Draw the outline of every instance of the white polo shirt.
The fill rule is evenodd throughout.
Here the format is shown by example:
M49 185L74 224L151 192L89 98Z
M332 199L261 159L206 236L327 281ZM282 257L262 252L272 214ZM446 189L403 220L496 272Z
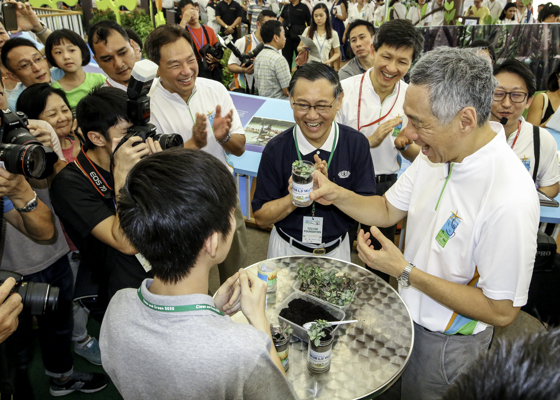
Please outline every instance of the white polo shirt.
M492 1L491 0L487 0L483 3L483 7L484 7L488 8L493 19L495 19L499 17L504 7L504 6L500 0L496 0Z
M373 135L379 125L398 116L403 116L402 131L409 121L404 113L403 104L408 86L403 80L396 84L394 90L382 103L373 86L369 75L373 68L362 74L345 79L341 83L344 93L343 103L341 109L337 114L336 121L358 130L358 108L360 101L360 86L362 86L360 120L360 131L367 137ZM378 147L370 149L376 176L394 174L398 172L400 168L397 157L399 153L394 144L395 139L400 129L394 129L392 133L388 135ZM379 123L362 128L362 127L386 115Z
M234 109L230 134L245 134L241 121L230 96L224 86L219 82L203 78L196 78L195 87L187 104L178 94L170 92L162 86L159 78L157 78L150 93L151 123L155 125L159 133L179 133L185 142L191 139L193 126L196 120L196 113L207 115L207 145L201 149L213 155L228 166L223 148L214 137L212 125L217 105L221 105L221 115L224 116Z
M408 212L408 228L406 234L405 258L421 270L443 279L465 285L470 284L482 289L485 296L494 300L512 300L514 308L526 304L536 251L536 238L540 213L539 200L532 181L525 169L503 139L505 133L500 123L490 123L497 134L492 141L459 163L453 163L450 172L448 164L433 164L421 153L385 195L387 199L394 207ZM413 287L405 288L401 286L399 290L412 315L415 322L432 331L448 333L476 334L486 328L486 324L456 314L450 309Z
M560 177L557 152L557 143L551 134L544 128L540 128L540 158L537 176L536 187L545 187L560 182ZM533 125L529 123L521 116L520 121L519 137L515 140L518 130L514 131L508 138L507 142L510 147L513 145L513 150L529 173L531 178L533 177L535 161L533 138Z

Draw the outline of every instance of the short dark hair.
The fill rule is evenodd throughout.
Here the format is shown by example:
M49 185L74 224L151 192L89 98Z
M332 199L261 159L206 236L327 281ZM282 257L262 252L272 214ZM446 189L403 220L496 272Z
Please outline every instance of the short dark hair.
M161 25L149 34L145 42L145 51L149 59L159 65L161 54L160 52L162 47L167 44L174 43L183 37L190 45L193 50L195 49L191 35L188 31L178 25Z
M95 53L94 43L98 43L102 40L105 44L109 36L115 32L120 34L126 41L129 41L129 38L126 32L122 26L111 20L101 20L95 24L90 27L88 35L88 43L94 55Z
M559 63L553 73L551 73L548 79L547 84L547 89L552 92L554 92L560 89L560 87L558 81L560 78L560 63Z
M560 15L560 6L554 4L550 2L545 4L543 8L538 14L538 22L542 22L551 15L555 17L559 17Z
M66 96L65 92L61 89L51 87L49 83L38 83L30 86L24 90L18 98L16 107L18 111L25 113L29 119L40 119L39 116L45 109L48 97L52 94L55 94L61 97L69 109L71 108Z
M506 72L515 74L521 77L524 81L526 85L528 93L528 99L532 97L536 90L536 81L534 75L528 66L521 62L515 59L508 59L501 64L494 67L493 75L495 76L501 73Z
M269 20L262 25L261 30L261 36L263 43L267 44L273 41L275 35L280 36L281 34L282 23L277 20Z
M357 27L361 26L365 26L372 37L376 36L375 35L375 29L372 23L368 21L359 19L357 19L348 25L347 32L347 36L349 39L352 30Z
M132 29L128 27L126 27L124 28L129 38L130 39L139 45L140 50L144 49L143 48L143 44L142 40L138 34Z
M424 40L420 30L413 26L411 22L403 19L397 19L384 22L377 31L373 45L376 52L384 45L398 49L404 47L413 49L413 54L412 61L414 62L423 50Z
M182 15L182 11L184 7L188 5L193 5L194 7L194 2L191 0L180 0L178 3L176 10L179 15Z
M333 86L333 93L335 98L337 98L341 95L343 91L338 74L333 68L325 64L318 62L309 62L297 69L292 77L288 86L288 91L290 96L293 97L296 84L299 79L305 79L312 82L322 79L327 79Z
M121 190L118 202L118 214L122 230L133 246L150 262L155 276L166 283L177 283L189 274L197 259L207 239L215 232L226 236L232 231L231 215L236 205L237 193L235 182L231 174L223 164L213 156L203 151L190 149L179 148L153 154L144 158L133 167L124 186ZM165 195L165 201L161 201L161 195Z
M31 47L38 50L35 44L30 40L25 38L19 37L9 39L5 42L1 52L0 56L2 63L10 72L14 73L15 71L10 64L8 56L11 50L18 47L25 46Z
M84 40L76 33L68 29L60 29L52 32L48 37L45 44L45 54L49 63L53 66L60 68L57 64L52 54L53 47L61 44L63 40L66 40L80 49L82 56L82 67L90 63L91 55L88 47Z
M558 389L560 384L560 328L547 331L541 331L531 335L519 337L512 340L499 341L492 352L487 352L470 365L451 385L442 399L447 400L523 400L527 399L536 400L546 400L559 399Z
M113 127L123 120L128 120L127 113L127 96L126 92L120 89L112 87L103 87L101 86L94 89L88 94L80 100L76 107L76 117L78 125L82 132L85 150L92 149L96 147L90 140L87 134L91 131L97 132L103 135L105 139L109 140L109 128Z
M275 13L271 10L263 10L258 16L257 21L261 23L262 24L264 20L265 17L268 17L276 19L277 17L276 13Z
M489 52L491 58L493 63L497 62L496 61L496 58L494 46L489 41L479 39L481 40L475 40L468 46L466 47L471 48L480 48Z

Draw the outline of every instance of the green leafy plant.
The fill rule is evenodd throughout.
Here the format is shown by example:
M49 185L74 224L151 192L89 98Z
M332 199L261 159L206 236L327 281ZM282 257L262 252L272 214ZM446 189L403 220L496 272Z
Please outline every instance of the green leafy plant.
M330 327L330 326L326 320L318 319L315 324L314 324L309 328L308 333L309 339L316 347L320 345L321 338L326 337L327 333L325 330Z
M421 17L424 17L426 15L428 8L428 2L427 2L422 6L421 11Z
M351 303L354 299L354 295L357 288L356 282L347 273L341 276L337 276L337 271L333 269L327 272L318 266L309 265L305 267L303 263L298 264L297 278L301 283L300 289L301 291L314 296L338 306L344 306Z
M308 178L314 171L314 166L312 165L305 164L302 160L297 160L292 163L293 168L293 172L303 178Z
M271 324L271 335L274 341L280 341L284 339L288 340L291 335L292 335L293 331L293 330L292 326L283 322L278 326L272 326Z
M444 14L444 18L448 25L454 19L456 11L454 8L454 1L448 2L446 1L444 4L445 13Z

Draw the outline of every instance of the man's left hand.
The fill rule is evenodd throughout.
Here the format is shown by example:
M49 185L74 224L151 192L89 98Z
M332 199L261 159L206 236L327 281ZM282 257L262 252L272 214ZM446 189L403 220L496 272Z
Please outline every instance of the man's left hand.
M327 168L328 166L326 161L321 159L316 153L314 156L315 166L315 170L321 172L324 176L328 178L328 170Z
M16 4L16 14L17 18L18 30L11 33L26 31L31 31L33 30L38 32L43 29L41 25L37 16L33 10L29 2L24 3L13 0L7 0L8 3Z
M406 137L402 132L395 138L395 142L394 143L396 148L400 150L405 148L410 145L413 144L413 141Z
M17 174L13 174L9 172L3 168L0 168L0 197L5 196L11 198L15 196L25 195L26 190L29 194L32 190L29 186L25 180L23 175ZM27 201L31 200L32 198L31 196Z
M142 142L142 138L135 136L129 138L115 151L122 138L113 138L113 143L114 175L120 177L124 181L129 172L140 159L150 154L151 150L147 143ZM151 138L147 139L151 141Z
M370 229L371 233L365 233L361 229L358 235L358 244L357 248L359 257L366 264L380 271L395 277L400 277L408 263L404 258L403 254L394 243L383 235L377 227L372 226ZM371 238L372 236L380 242L382 250L375 250L371 244Z
M239 311L241 307L240 302L240 285L238 280L239 278L239 272L237 272L223 283L218 290L215 295L214 301L217 308L228 315L232 315Z
M212 64L219 63L220 60L217 59L210 54L206 54L206 60L208 64Z
M48 147L52 149L53 148L51 136L51 132L41 127L37 124L30 122L28 126L27 127L30 133L44 146Z
M219 104L216 108L215 116L213 120L213 125L214 135L217 141L221 142L225 139L230 131L232 123L233 113L233 108L229 113L223 117L221 115L221 107Z

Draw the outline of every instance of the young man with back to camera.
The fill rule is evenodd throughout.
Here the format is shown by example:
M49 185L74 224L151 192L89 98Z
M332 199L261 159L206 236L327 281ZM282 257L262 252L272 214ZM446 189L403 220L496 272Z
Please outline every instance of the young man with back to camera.
M213 298L208 295L209 270L224 260L229 251L235 229L236 186L232 175L220 161L208 153L189 149L174 149L144 158L132 169L119 197L119 216L124 234L153 266L154 279L146 279L138 290L130 289L119 291L111 302L102 325L100 339L104 367L125 399L183 398L202 399L296 399L297 395L288 381L271 338L270 325L265 315L266 283L242 269L231 276L218 290ZM229 317L240 309L251 325L233 323ZM165 193L166 201L160 201L160 193Z

